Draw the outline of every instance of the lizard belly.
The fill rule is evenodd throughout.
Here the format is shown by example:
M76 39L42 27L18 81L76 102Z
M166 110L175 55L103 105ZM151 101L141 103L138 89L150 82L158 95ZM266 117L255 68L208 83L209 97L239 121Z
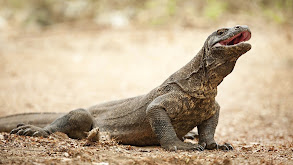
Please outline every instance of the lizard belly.
M136 145L139 146L151 145L155 145L159 144L156 137L155 136L147 119L145 118L136 118L132 116L127 116L127 117L116 119L115 120L109 119L103 119L99 121L98 122L98 127L99 127L101 131L108 132L111 138L115 139L118 142L122 144ZM142 116L144 115L140 115L138 116Z
M91 109L91 113L96 120L97 124L101 131L107 132L110 136L112 138L123 144L127 144L140 146L151 145L155 145L159 144L156 138L146 117L146 108L151 100L148 96L144 95L136 97L111 103L107 103L100 106L94 106L95 110Z
M115 139L120 143L122 144L126 144L140 146L155 145L159 145L159 143L157 139L150 126L148 125L144 125L146 126L141 126L133 127L129 130L118 130L120 131L114 130L114 131L110 133L111 137Z

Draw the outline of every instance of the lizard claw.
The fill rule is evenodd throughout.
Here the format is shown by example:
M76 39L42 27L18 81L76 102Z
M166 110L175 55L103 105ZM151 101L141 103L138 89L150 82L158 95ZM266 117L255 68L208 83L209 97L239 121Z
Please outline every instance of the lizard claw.
M199 144L197 148L196 146L197 151L204 151L204 147L200 145Z
M203 151L206 147L206 143L203 143L199 145L201 147L201 151Z
M223 145L220 145L216 143L212 143L212 144L207 145L206 149L211 150L215 149L220 150L226 151L233 150L234 149L232 145L228 143L224 143Z
M24 123L21 123L17 125L17 128L25 125Z
M11 134L16 134L21 135L23 131L23 129L29 128L28 127L23 125L19 126L18 124L17 128L13 129L10 133Z
M233 150L234 149L232 145L228 143L224 143L223 145L218 145L218 148L222 150L228 151L229 150Z
M31 135L35 132L31 129L28 128L24 130L23 135L26 136L33 136Z
M35 132L31 135L34 137L46 137L44 138L48 137L48 135L40 132L41 131L36 131L38 132Z
M203 145L196 144L186 143L179 141L181 142L177 142L177 143L164 146L161 146L167 150L172 151L182 150L189 151L203 151L205 147L205 144Z
M16 134L17 135L22 135L24 131L23 130L19 130Z
M48 137L49 134L41 128L35 126L29 125L18 125L18 127L14 129L9 133L12 134L21 135L28 136L39 136Z

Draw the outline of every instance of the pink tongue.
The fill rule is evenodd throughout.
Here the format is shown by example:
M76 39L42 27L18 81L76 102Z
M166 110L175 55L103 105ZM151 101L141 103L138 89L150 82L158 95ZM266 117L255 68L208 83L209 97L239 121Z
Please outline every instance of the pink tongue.
M249 40L251 36L249 32L243 32L241 33L237 35L236 35L234 39L229 39L222 41L218 42L222 45L234 45L239 43L245 41Z
M248 34L246 33L242 33L240 40L240 42L245 41L246 41L246 39L248 36Z
M251 37L250 33L249 32L246 32L242 33L241 41L242 39L242 41L246 41L250 39Z
M248 32L244 32L243 34L242 32L242 35L244 39L248 37Z

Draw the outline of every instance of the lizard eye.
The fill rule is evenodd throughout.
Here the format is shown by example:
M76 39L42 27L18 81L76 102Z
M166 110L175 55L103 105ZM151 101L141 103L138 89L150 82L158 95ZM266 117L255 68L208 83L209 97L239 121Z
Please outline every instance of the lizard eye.
M217 35L222 35L229 29L220 29L218 30L217 31Z

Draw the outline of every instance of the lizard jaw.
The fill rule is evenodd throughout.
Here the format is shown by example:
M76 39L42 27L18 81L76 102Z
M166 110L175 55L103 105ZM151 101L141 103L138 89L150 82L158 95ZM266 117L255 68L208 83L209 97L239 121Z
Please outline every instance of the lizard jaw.
M244 42L248 41L251 37L251 33L248 31L243 31L225 40L217 42L216 44L211 47L213 47L232 46L236 46L241 43Z

